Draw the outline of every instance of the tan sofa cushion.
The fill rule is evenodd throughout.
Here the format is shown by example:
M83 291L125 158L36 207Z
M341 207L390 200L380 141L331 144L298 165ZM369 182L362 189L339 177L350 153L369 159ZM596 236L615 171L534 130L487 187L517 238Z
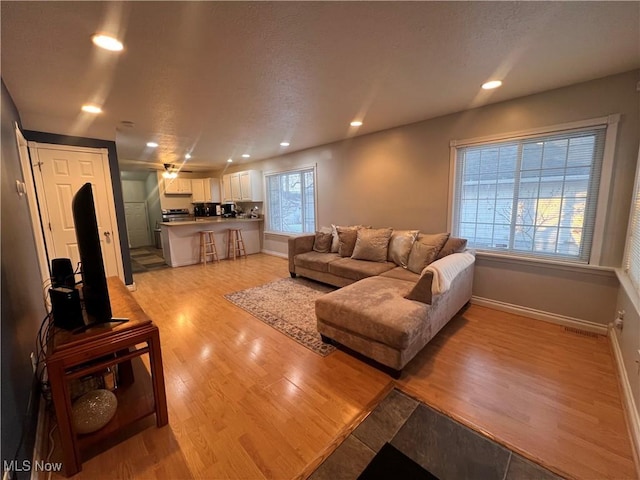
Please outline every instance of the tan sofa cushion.
M395 263L397 266L407 267L408 258L413 244L418 235L418 230L394 230L389 242L388 253L388 260Z
M340 258L338 254L328 253L321 253L313 251L297 254L294 258L294 265L316 271L321 272L328 272L328 267L330 263Z
M332 233L326 233L321 231L317 231L315 235L313 250L320 253L329 253L331 247L332 239Z
M430 306L422 303L409 301L404 298L412 289L413 283L385 277L371 277L329 293L316 300L315 308L317 317L325 323L369 339L377 341L397 349L405 348L421 335L429 339L431 326L426 320Z
M384 228L380 229L358 229L356 242L351 258L376 262L386 262L387 258L389 241L392 233L392 228Z
M328 267L329 273L339 276L357 281L368 277L380 275L380 274L392 269L395 268L395 264L388 262L372 262L364 260L360 260L349 258L339 258L336 260L331 262Z
M449 233L431 234L426 234L420 233L413 245L410 253L407 266L410 271L420 274L426 266L436 260L437 256L449 237Z
M439 253L436 259L440 259L451 254L463 252L466 248L467 243L467 239L465 239L454 237L449 237Z
M420 275L413 272L405 268L401 267L397 267L392 269L381 274L380 276L389 278L393 278L397 279L411 282L415 283L420 279Z
M416 283L411 291L407 294L405 298L412 300L418 301L430 305L432 302L432 289L433 275L434 275L432 271L424 271Z
M339 241L338 254L342 257L351 257L354 249L357 238L358 227L337 227Z

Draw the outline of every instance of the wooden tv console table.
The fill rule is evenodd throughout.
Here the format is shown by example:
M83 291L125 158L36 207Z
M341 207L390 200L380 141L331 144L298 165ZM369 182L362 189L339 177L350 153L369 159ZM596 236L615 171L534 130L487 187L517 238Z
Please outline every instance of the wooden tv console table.
M158 329L145 313L119 278L110 276L108 283L111 306L114 317L129 318L127 323L96 327L78 335L57 328L50 343L47 358L47 367L53 402L58 425L64 466L66 476L74 475L82 469L83 451L114 435L127 426L155 412L157 426L162 427L168 423L168 418L159 333ZM76 433L71 418L72 411L70 381L102 371L117 364L120 380L115 393L119 403L116 414L105 427L93 433L81 435ZM150 375L139 357L149 354Z

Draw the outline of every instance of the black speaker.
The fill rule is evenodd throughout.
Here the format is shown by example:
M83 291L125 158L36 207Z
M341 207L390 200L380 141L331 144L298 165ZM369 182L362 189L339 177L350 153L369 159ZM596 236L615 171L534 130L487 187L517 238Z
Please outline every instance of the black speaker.
M52 282L52 288L61 287L65 287L73 289L75 285L75 279L71 262L71 260L67 258L57 258L52 260L51 264Z
M74 288L60 287L56 287L49 290L52 307L53 321L55 326L67 330L72 330L84 326L81 302L78 290Z

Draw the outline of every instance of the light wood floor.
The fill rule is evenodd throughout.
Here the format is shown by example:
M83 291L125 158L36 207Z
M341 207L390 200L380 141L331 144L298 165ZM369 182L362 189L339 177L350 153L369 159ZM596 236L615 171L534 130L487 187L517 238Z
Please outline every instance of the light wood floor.
M144 478L279 479L304 478L349 433L394 385L563 475L578 478L635 478L636 474L608 341L566 332L560 327L472 305L453 321L412 361L397 384L388 376L340 351L323 359L222 298L225 294L288 276L287 260L260 254L247 259L142 273L133 277L138 287L135 297L160 328L169 412L169 425L161 429L151 427L84 463L76 479L115 478Z

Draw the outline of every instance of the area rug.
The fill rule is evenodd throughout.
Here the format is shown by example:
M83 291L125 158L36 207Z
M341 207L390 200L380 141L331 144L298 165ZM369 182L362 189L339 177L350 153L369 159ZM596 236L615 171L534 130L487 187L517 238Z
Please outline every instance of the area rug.
M326 356L335 351L335 346L323 343L316 327L315 306L315 299L335 289L333 287L302 278L285 278L263 285L225 295L226 299L247 311L257 318L283 333L307 348L320 355Z

